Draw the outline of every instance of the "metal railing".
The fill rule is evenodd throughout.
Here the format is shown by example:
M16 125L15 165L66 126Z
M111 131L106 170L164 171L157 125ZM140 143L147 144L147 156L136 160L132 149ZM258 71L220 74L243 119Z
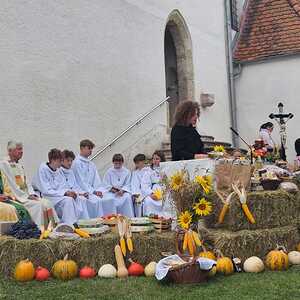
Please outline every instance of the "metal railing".
M101 149L97 151L94 155L89 158L92 160L93 160L96 158L109 148L121 138L128 132L133 128L138 125L147 117L153 112L160 107L170 99L170 97L169 96L156 105L149 111L143 115L139 118L122 132L109 143Z

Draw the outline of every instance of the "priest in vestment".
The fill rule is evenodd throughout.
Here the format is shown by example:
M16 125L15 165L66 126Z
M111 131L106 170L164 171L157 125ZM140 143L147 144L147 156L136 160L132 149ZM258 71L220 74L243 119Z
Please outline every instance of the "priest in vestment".
M11 192L10 196L17 199L27 208L32 216L33 221L38 225L43 225L47 226L50 220L56 224L59 220L54 208L51 202L46 199L38 197L38 196L33 190L31 185L27 183L26 173L24 168L20 161L23 156L23 146L21 142L9 141L7 148L8 154L8 158L0 163L0 167L5 175L6 175ZM37 206L41 206L42 214L38 213Z
M41 192L42 196L46 198L51 201L56 211L58 216L62 222L67 224L72 225L78 221L79 219L86 218L86 205L85 201L81 198L77 197L76 193L65 186L64 179L61 174L60 170L62 158L62 154L60 150L56 149L52 149L48 154L48 158L49 162L41 164L36 175L35 176L33 182L34 187Z
M89 140L82 140L80 143L80 153L73 162L72 167L76 180L81 190L88 193L88 198L90 203L94 203L96 208L100 201L102 206L104 215L112 214L116 214L116 208L113 197L108 193L106 188L104 187L102 183L95 164L90 161L89 157L92 153L94 146L95 146L93 142ZM89 209L89 214L90 218L94 218L99 217L98 213L96 209Z
M134 212L132 199L131 194L130 186L131 178L131 174L129 170L123 166L124 160L123 156L120 154L115 154L112 159L113 163L113 167L109 168L105 174L103 179L105 186L109 191L112 197L114 198L115 204L117 208L117 212L125 216L130 217L134 217Z

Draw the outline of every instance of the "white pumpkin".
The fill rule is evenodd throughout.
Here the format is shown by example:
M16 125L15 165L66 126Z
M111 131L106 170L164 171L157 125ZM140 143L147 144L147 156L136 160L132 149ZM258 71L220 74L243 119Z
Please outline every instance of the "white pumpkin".
M290 263L290 264L295 265L296 265L300 264L300 252L298 251L292 251L288 253L288 259Z
M155 262L150 262L145 268L144 270L145 276L150 277L155 275L156 267L157 263Z
M104 278L115 278L117 273L117 271L115 267L112 265L110 264L106 264L104 265L99 269L98 276Z
M264 271L264 264L262 260L259 257L253 256L249 258L244 262L243 268L245 272L252 273L258 273Z

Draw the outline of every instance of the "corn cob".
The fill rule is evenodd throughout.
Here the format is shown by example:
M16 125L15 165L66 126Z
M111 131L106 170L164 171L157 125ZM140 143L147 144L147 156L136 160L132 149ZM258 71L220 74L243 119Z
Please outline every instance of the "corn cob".
M197 246L201 246L202 244L199 237L198 233L194 231L192 231L192 236L194 241Z
M80 236L80 237L85 238L90 238L90 234L84 230L77 228L76 229L75 227L74 232Z
M226 214L229 209L229 204L225 203L223 206L218 218L218 224L222 224L224 220Z
M133 243L131 237L127 237L127 247L130 253L134 252L133 251Z
M186 251L187 247L188 232L185 232L183 242L183 251Z
M191 256L194 256L195 252L195 246L192 234L189 230L187 233L188 236L187 241L188 250Z
M121 237L120 240L120 245L122 252L123 256L126 256L126 245L124 237Z
M247 218L251 224L254 224L255 222L255 220L248 207L246 203L243 203L242 206L242 208Z

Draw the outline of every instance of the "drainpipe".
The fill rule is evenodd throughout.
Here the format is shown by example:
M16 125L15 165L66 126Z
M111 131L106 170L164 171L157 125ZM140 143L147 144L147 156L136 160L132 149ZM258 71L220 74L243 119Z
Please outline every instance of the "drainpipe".
M229 0L224 0L224 19L225 41L226 61L227 69L228 91L229 100L230 116L231 126L238 131L237 120L237 111L236 96L234 82L233 60L232 57L232 40L231 17L231 9ZM239 147L239 142L237 136L232 132L232 142L234 147Z

